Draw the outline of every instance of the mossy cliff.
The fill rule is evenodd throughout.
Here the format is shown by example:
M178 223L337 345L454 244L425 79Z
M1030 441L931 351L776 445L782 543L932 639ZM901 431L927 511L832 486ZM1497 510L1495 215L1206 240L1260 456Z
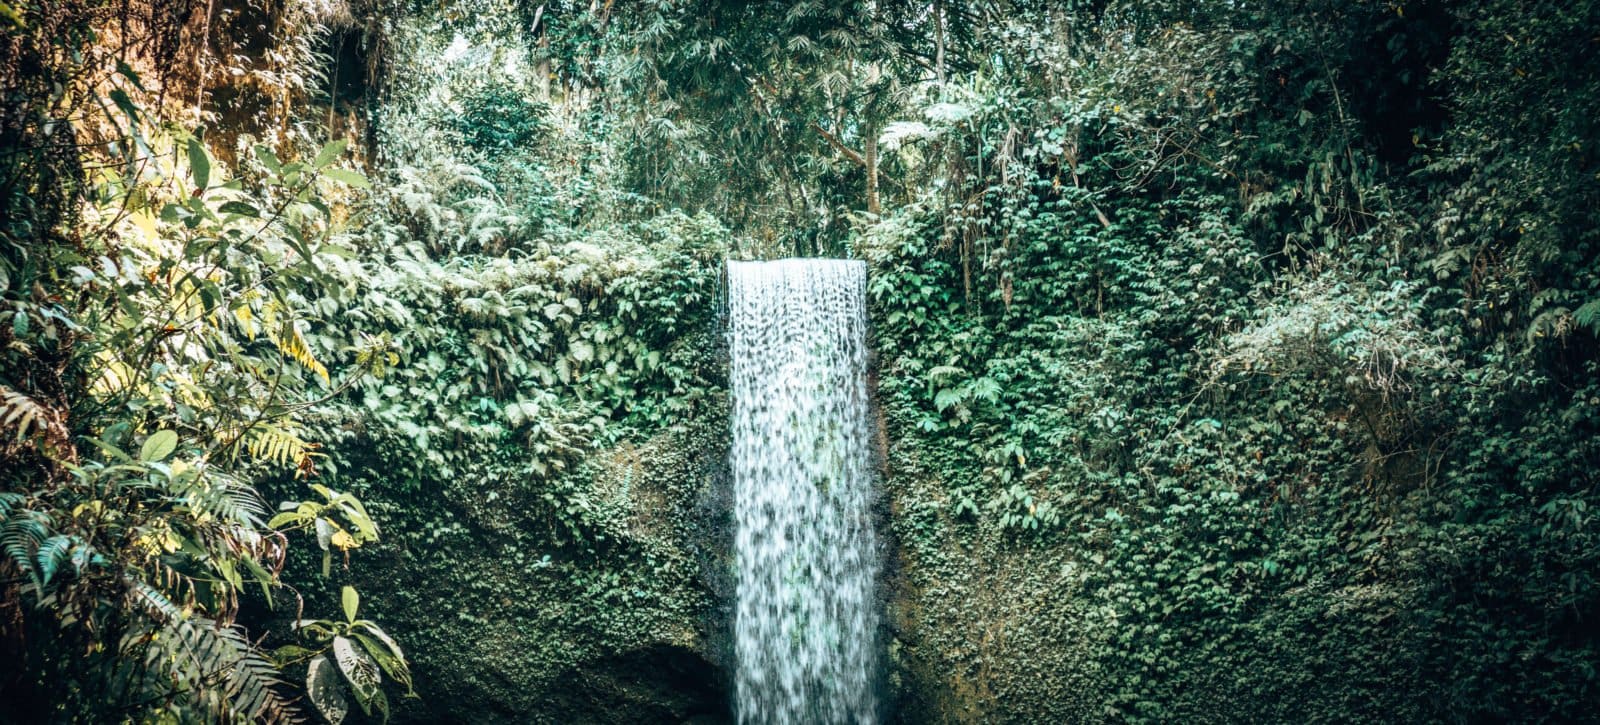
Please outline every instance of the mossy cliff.
M1600 2L1308 0L1290 5L1213 0L659 2L0 0L0 629L0 719L31 721L293 721L299 714L422 722L716 722L731 718L728 386L722 274L727 260L814 256L865 260L878 443L886 699L896 722L1198 722L1586 721L1600 705L1600 125Z
M570 477L573 504L584 508L591 528L582 543L553 546L547 504L512 474L487 472L440 484L448 491L443 502L429 497L433 516L424 521L413 515L415 497L368 496L375 510L389 512L387 540L414 543L381 547L362 565L357 582L377 593L375 611L407 644L423 697L397 709L398 720L422 722L681 722L694 717L724 719L730 705L724 655L725 611L719 606L717 570L725 569L721 496L725 419L719 405L701 417L635 444L629 440L589 456Z

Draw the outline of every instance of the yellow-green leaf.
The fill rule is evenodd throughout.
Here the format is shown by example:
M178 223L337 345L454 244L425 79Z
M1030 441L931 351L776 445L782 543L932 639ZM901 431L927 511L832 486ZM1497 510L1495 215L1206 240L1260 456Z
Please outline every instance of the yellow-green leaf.
M341 597L343 610L346 615L348 621L354 622L359 604L359 594L352 586L346 585L343 587Z
M209 183L210 167L210 160L202 144L196 139L190 138L187 143L187 152L196 190L206 189Z
M361 174L347 169L339 168L329 168L324 171L323 175L328 178L348 185L356 188L363 189L370 188L372 183Z
M163 429L151 435L142 446L139 458L145 462L151 462L163 460L174 451L178 442L178 437L176 433L170 430Z

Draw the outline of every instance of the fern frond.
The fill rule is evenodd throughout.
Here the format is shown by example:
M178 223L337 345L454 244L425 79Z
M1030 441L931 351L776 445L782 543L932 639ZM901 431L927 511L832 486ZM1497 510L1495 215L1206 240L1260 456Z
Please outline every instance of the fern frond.
M1578 307L1573 313L1574 322L1595 332L1600 332L1600 298L1589 301Z
M207 514L218 520L253 530L265 528L264 522L268 514L268 507L257 491L246 483L228 475L213 471L195 481L182 493L192 510Z
M309 468L319 444L307 441L300 437L296 426L291 423L282 427L268 423L258 423L248 432L246 450L252 458L282 466L293 466L298 470Z
M24 573L28 575L37 589L42 589L44 583L35 558L40 548L50 535L49 520L44 514L28 509L13 509L8 511L0 527L0 550Z
M196 605L198 590L196 582L188 575L174 568L159 558L153 558L150 564L149 570L145 572L146 580L141 580L142 584L151 588L162 600L173 606L173 611L181 612L183 608L192 608ZM173 601L181 602L181 607Z
M277 327L279 332L271 337L273 342L283 354L299 363L322 378L325 384L331 385L330 375L326 367L315 358L304 336L292 321L287 320Z
M14 444L22 445L42 437L47 446L65 450L70 441L70 434L60 414L23 393L0 384L0 434L14 430Z
M39 545L36 555L41 583L48 585L60 568L61 564L69 561L73 547L77 542L76 537L60 534L48 538Z
M12 492L0 492L0 521L3 521L9 517L11 511L26 502L26 497L20 493Z
M161 685L173 687L170 695L179 698L216 721L300 722L302 716L280 692L281 683L277 671L247 639L239 628L188 614L144 581L128 580L137 607L159 624L156 635L149 638L143 664L152 671L162 673Z

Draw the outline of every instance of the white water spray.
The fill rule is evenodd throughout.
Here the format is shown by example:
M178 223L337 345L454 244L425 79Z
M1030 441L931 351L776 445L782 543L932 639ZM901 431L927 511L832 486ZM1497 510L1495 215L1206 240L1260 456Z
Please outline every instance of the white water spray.
M793 260L728 263L732 409L732 467L735 494L737 603L734 626L737 663L736 706L740 723L874 723L879 711L873 684L878 620L874 594L877 554L870 509L870 475L865 332L865 264L856 260Z

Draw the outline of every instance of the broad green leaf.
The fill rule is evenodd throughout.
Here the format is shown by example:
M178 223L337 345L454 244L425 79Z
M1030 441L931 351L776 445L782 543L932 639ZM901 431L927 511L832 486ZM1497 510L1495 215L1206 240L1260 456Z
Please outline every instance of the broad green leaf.
M346 585L342 587L341 599L342 607L348 621L354 622L359 605L359 594L352 586Z
M267 523L268 528L276 529L288 524L297 524L302 522L306 519L307 515L302 513L297 510L292 510L279 513L271 518Z
M230 214L237 214L243 216L255 218L259 218L260 212L258 208L252 204L242 201L235 200L223 203L218 208L219 212Z
M380 719L386 723L390 715L390 706L388 702L386 694L381 690L376 691L371 701L374 710L380 714Z
M388 649L389 653L403 663L405 662L405 657L400 645L374 622L367 620L362 620L359 624L362 629L378 639Z
M348 638L335 635L332 646L335 660L364 710L368 710L368 704L381 690L381 677L378 667L371 657L359 648Z
M202 190L208 187L210 178L210 161L205 149L198 139L190 138L187 143L187 153L196 190Z
M319 517L314 520L314 526L319 547L324 551L328 551L335 529L331 522L324 518Z
M125 61L119 60L116 63L117 72L126 78L137 88L141 90L145 90L139 75Z
M318 153L312 162L312 166L319 169L325 167L336 159L345 149L348 142L344 139L337 139L325 145Z
M306 684L309 698L321 714L333 725L338 725L348 713L349 707L338 681L338 677L325 654L312 660L308 669Z
M348 247L332 243L326 243L317 248L317 254L333 256L345 259L357 259L358 256L356 252Z
M153 434L147 438L140 451L139 460L145 462L152 462L164 460L174 451L178 442L178 435L171 430L163 429Z
M352 632L353 637L378 664L384 673L410 690L413 685L410 678L408 665L387 648L384 642L375 637L368 631Z
M137 123L140 115L138 108L131 100L125 91L117 89L109 92L108 95L114 104L126 114L127 114L131 123Z
M270 658L274 663L281 667L314 654L317 651L298 645L291 644L279 647L272 651Z
M280 174L283 168L282 164L276 155L268 146L259 144L254 147L255 153L259 161L270 171L275 175Z
M323 171L324 176L335 181L341 182L356 188L362 189L371 188L371 182L359 173L349 170L341 168L329 168Z

